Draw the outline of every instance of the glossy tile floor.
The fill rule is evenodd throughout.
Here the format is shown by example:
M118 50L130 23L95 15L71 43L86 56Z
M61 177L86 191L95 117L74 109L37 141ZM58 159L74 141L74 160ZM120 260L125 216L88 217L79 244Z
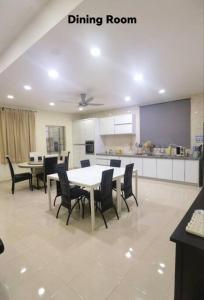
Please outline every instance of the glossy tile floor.
M62 208L59 219L55 218L57 207L49 213L47 197L42 191L31 192L27 190L27 185L23 183L17 184L15 196L11 195L9 182L0 184L0 236L5 244L5 253L0 256L0 300L48 299L59 300L77 300L81 299L90 300L169 300L173 298L174 264L174 244L169 241L170 235L198 193L200 188L191 186L139 179L139 208L136 208L134 200L129 201L131 210L128 214L124 206L121 218L118 222L111 212L107 216L109 229L105 229L101 218L97 216L97 230L92 234L90 230L90 218L87 206L85 220L81 219L78 208L74 213L69 226L65 226L67 211Z

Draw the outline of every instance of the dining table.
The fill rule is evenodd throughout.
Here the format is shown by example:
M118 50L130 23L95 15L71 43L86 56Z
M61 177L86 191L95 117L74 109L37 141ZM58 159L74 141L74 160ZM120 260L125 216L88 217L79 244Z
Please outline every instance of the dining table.
M116 181L117 205L117 211L120 217L121 213L121 180L124 176L125 172L125 168L121 167L120 168L116 167L112 167L99 165L93 165L88 167L82 168L74 169L67 171L67 175L70 183L78 185L88 189L90 193L91 215L91 229L93 233L95 226L95 217L94 194L94 189L97 189L100 185L103 171L111 169L114 169L113 176L113 181ZM48 200L49 210L53 209L52 208L51 189L51 181L59 181L58 175L57 173L51 174L47 176L47 186ZM133 173L135 180L135 190L136 198L138 193L137 174L137 170L133 168Z

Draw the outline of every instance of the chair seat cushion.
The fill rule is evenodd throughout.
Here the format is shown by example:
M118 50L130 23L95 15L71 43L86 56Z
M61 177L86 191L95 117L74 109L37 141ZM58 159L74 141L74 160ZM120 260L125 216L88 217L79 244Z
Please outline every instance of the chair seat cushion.
M27 179L32 179L32 174L30 173L18 173L20 174L15 174L14 177L16 182L18 181L29 180Z
M89 193L87 191L77 187L74 187L70 189L70 193L71 199L76 199L83 196L87 198L89 198Z

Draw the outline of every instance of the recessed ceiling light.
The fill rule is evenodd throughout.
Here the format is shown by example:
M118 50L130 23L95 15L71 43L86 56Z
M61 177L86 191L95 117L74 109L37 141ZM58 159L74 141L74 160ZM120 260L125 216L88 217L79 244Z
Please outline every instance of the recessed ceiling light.
M83 111L83 107L81 105L79 108L79 111Z
M92 56L96 57L100 56L101 52L99 48L98 47L94 47L90 49L90 52Z
M126 103L127 102L131 100L131 97L130 96L126 96L125 99Z
M161 89L157 92L160 94L164 94L166 92L165 89Z
M27 270L25 267L21 269L20 272L22 274L26 272Z
M161 275L165 274L163 273L165 272L161 269L158 269L157 272Z
M45 288L42 287L38 289L38 295L41 296L45 293Z
M59 77L59 76L58 72L54 69L52 69L48 71L48 76L53 79L55 79Z
M161 268L165 268L167 266L163 263L161 263L159 264Z
M24 85L24 89L27 90L31 90L33 88L29 85Z
M129 251L125 253L126 258L131 258L132 256L130 252Z
M49 105L51 106L55 106L55 103L54 102L50 102Z
M14 99L14 96L9 94L8 96L7 94L7 98L10 99Z
M136 73L134 76L134 80L137 82L142 82L143 80L143 74L139 73Z

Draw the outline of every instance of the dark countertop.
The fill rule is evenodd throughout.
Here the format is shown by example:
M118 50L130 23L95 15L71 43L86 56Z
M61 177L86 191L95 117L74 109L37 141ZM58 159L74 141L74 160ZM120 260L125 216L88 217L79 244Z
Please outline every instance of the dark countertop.
M141 154L143 155L135 154L112 154L100 153L96 153L96 155L103 156L111 156L126 157L130 157L147 158L155 158L168 159L172 159L189 160L198 160L201 158L195 158L191 156L189 157L184 157L163 155L147 155Z
M184 217L179 224L170 238L171 241L177 243L182 243L199 249L204 250L204 238L199 237L186 232L185 229L193 214L194 210L199 209L204 209L204 187L200 192L192 205L189 209Z

